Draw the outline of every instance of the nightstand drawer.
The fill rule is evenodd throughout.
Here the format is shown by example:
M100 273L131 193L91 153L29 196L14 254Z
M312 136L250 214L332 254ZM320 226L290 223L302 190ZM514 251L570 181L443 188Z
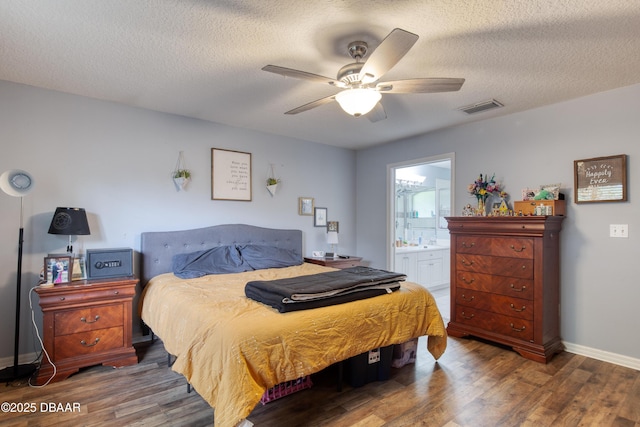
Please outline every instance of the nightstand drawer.
M54 335L59 336L72 334L80 332L106 328L123 325L123 304L112 304L110 305L100 306L84 309L65 311L55 313L54 320L55 325L54 330Z
M126 299L131 298L135 295L135 287L115 287L111 289L101 288L103 289L94 289L89 285L80 285L76 287L70 286L63 289L54 289L58 292L44 292L40 294L41 306L54 305L59 306L85 304L96 301L117 298L122 298Z
M102 352L124 347L123 336L123 327L116 327L61 336L54 339L54 361L74 357L79 355L83 355Z

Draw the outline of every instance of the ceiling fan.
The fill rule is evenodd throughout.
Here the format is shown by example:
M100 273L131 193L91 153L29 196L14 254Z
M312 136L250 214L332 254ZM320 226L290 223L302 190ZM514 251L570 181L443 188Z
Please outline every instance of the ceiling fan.
M338 71L337 78L333 79L303 71L272 65L264 66L262 70L285 76L329 85L344 89L336 94L316 100L286 112L285 114L297 114L334 101L338 102L344 111L356 117L366 115L373 122L387 118L386 113L380 102L382 94L427 93L458 91L464 82L464 78L420 78L381 82L377 81L406 55L418 39L418 35L396 28L391 32L369 56L367 60L362 62L367 53L368 45L363 41L354 41L348 45L348 53L356 62L346 65Z

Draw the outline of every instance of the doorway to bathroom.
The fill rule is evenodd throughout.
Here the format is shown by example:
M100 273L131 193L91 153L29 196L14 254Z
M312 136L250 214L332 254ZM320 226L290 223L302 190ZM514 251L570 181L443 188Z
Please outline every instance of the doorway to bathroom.
M391 270L406 274L408 280L419 284L431 290L448 288L450 279L450 260L449 235L446 218L453 210L454 152L443 155L413 160L388 166L389 189L388 261Z

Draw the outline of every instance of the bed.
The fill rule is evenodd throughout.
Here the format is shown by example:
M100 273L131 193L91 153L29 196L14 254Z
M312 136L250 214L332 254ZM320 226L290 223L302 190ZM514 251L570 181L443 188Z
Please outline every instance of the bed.
M227 224L183 231L147 232L141 234L141 281L144 286L140 306L141 319L162 341L168 353L177 357L171 369L181 374L213 408L216 426L236 426L245 420L268 388L315 373L331 365L372 349L405 342L420 336L427 336L427 349L437 360L446 348L446 331L435 301L429 292L417 284L406 282L396 292L342 304L284 313L246 297L244 291L246 282L308 276L336 269L302 262L303 235L300 230L271 229L242 224ZM202 251L227 245L260 245L289 251L299 258L299 264L286 267L207 275L183 280L172 273L173 255Z

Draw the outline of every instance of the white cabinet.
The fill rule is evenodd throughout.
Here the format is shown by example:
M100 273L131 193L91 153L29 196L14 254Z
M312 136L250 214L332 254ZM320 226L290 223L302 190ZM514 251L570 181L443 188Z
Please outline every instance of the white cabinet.
M430 250L420 250L401 252L397 252L395 256L395 271L406 274L407 276L407 281L415 282L428 288L433 288L448 284L450 267L449 265L450 255L448 249L432 249Z
M395 259L395 271L401 273L405 274L407 277L407 281L415 282L418 283L417 264L417 252L408 252L404 253L397 253Z
M418 283L428 288L432 288L441 285L443 282L443 250L431 250L429 251L418 252L417 262L418 278Z

